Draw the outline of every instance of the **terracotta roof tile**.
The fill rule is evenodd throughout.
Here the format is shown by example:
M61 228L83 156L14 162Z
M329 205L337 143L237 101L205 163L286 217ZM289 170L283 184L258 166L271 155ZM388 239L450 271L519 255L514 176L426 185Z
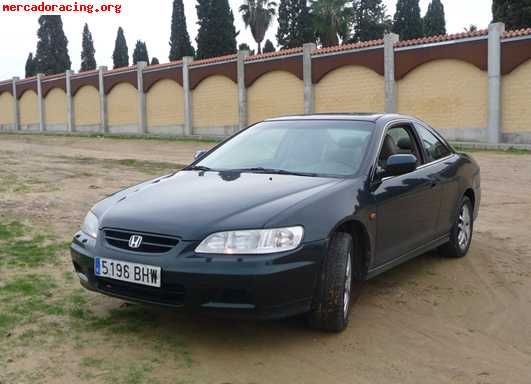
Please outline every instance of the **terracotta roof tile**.
M488 30L479 30L472 32L465 32L454 34L444 35L440 35L408 40L400 41L395 44L395 47L406 47L418 45L437 43L441 42L458 40L476 37L488 36Z
M523 29L511 31L506 31L504 34L503 38L510 38L524 36L531 35L531 28L526 28L528 29Z
M51 80L55 79L64 78L65 76L65 74L63 73L58 73L60 74L55 74L51 75L43 76L42 80Z
M38 78L35 76L31 76L33 77L24 78L17 81L17 83L25 83L33 81L34 81Z
M278 57L286 56L294 54L302 53L303 52L303 48L301 47L297 47L299 48L295 48L280 50L275 52L258 54L249 56L247 56L245 60L248 61L254 61L271 58Z
M80 77L83 76L87 76L94 75L98 73L98 70L89 70L91 71L86 71L80 72L73 74L72 73L72 78Z
M134 66L115 68L117 69L112 69L105 72L105 74L116 73L124 72L129 71L135 70L137 67L137 65L132 65Z
M235 54L230 54L232 55L228 55L210 58L198 60L192 62L191 66L206 64L216 63L221 62L232 61L237 59L237 55Z
M178 66L182 64L182 60L178 60L180 61L174 61L167 63L158 64L154 65L148 65L146 68L146 70L157 69L174 66Z
M356 43L340 45L336 46L322 48L314 50L312 54L317 55L331 53L336 52L359 49L371 47L380 46L384 44L384 39L379 39L377 40L373 40Z

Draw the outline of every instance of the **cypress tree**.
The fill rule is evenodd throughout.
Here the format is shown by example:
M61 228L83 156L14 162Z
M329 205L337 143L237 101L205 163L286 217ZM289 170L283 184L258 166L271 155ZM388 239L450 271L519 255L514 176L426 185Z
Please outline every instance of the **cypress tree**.
M119 27L118 29L113 56L113 68L127 67L129 64L128 48L122 27Z
M263 53L269 53L276 52L276 49L273 43L268 39L267 39L264 46L263 51Z
M493 0L492 8L493 16L495 22L504 22L507 30L516 30L531 27L531 0Z
M30 52L27 59L25 66L25 77L27 78L32 77L36 75L36 63L32 53Z
M37 51L35 57L37 73L53 74L61 73L71 68L71 63L68 52L68 41L64 33L61 16L57 15L45 15L39 17L39 22Z
M149 65L156 65L160 64L160 63L157 57L153 57L151 61L151 64Z
M81 72L88 71L96 69L95 51L92 36L87 23L85 23L83 31L82 41L81 64Z
M421 37L423 36L423 25L420 11L419 0L398 0L397 2L393 25L393 32L399 35L402 41Z
M246 43L242 43L238 45L238 50L245 50L249 52L249 55L254 55L255 53L255 51L251 49L249 45Z
M386 31L390 30L391 24L390 18L387 14L387 8L382 0L353 0L354 28L353 41L355 42L381 39Z
M197 11L199 28L197 39L197 58L201 59L235 53L237 45L236 40L236 32L234 24L234 16L227 0L198 0L196 7Z
M195 56L195 50L191 43L189 35L187 30L187 26L183 3L183 0L174 0L171 26L170 49L169 60L172 61L180 60L186 56Z
M142 40L137 40L135 48L133 54L133 65L135 65L139 62L144 62L149 63L149 57L147 49L146 43L141 41Z
M428 7L427 12L423 20L424 25L424 29L423 31L425 36L429 36L442 35L446 34L446 26L444 6L440 0L432 0Z
M276 37L279 45L281 49L286 49L290 48L301 47L304 43L315 42L315 33L308 5L306 0L281 0L278 11L278 21L279 25Z

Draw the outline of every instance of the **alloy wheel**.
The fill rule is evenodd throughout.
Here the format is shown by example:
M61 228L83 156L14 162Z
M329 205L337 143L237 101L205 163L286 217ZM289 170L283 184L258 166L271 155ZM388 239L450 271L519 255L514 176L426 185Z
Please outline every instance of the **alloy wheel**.
M471 236L471 215L469 206L465 203L462 208L459 216L458 227L458 244L461 250L464 251L466 250L469 244Z
M344 299L344 313L345 319L348 315L348 312L350 301L351 290L352 274L351 253L349 252L347 256L347 263L345 273Z

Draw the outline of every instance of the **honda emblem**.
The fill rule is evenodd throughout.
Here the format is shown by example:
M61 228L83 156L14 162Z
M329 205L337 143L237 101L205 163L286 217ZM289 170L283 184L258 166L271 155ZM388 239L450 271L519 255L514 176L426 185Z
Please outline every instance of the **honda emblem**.
M139 235L132 235L129 240L129 244L128 242L129 247L133 249L137 249L141 246L143 238Z

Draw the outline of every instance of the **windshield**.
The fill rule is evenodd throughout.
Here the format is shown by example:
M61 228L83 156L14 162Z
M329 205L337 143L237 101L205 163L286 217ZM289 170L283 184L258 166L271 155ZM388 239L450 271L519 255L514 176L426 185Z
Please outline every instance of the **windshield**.
M230 170L264 172L282 171L286 173L313 174L323 176L344 176L353 175L357 173L367 150L368 144L374 128L374 123L359 121L319 120L313 121L302 120L298 121L273 121L260 123L248 129L230 140L196 164L196 167L221 171Z

